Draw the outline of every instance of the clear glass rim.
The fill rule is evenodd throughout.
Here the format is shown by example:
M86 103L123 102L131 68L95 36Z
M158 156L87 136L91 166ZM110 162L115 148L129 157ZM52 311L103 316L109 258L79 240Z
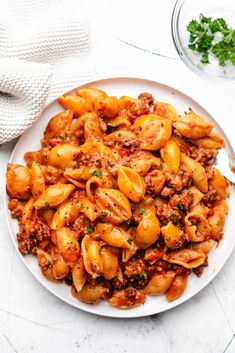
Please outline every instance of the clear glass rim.
M219 75L215 75L204 72L197 68L188 58L183 51L181 43L178 28L179 30L179 18L182 6L185 0L176 0L173 10L171 18L171 29L172 39L177 52L180 58L186 65L188 67L195 73L202 77L202 78L206 78L215 80L230 81L234 81L235 83L235 79L231 77L227 77Z

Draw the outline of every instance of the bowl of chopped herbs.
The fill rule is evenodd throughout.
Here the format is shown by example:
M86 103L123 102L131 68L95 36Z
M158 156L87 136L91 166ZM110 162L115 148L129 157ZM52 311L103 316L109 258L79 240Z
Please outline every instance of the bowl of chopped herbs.
M199 0L196 2L193 0L177 0L172 15L172 35L175 46L179 55L186 65L195 72L200 75L207 78L219 78L235 80L235 0Z

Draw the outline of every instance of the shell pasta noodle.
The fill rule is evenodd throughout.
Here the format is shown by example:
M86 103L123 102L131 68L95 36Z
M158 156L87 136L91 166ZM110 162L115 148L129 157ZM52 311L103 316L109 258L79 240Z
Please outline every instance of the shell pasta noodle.
M8 163L6 185L8 196L8 207L12 216L18 220L17 242L21 254L35 256L43 274L48 280L66 284L71 287L71 296L90 305L106 299L114 308L129 309L144 304L148 296L165 296L164 300L171 302L178 299L187 289L188 277L194 274L200 277L208 263L208 254L221 240L228 210L229 183L213 163L219 149L223 147L224 141L213 129L213 124L190 109L182 115L168 102L159 101L149 93L141 93L138 97L120 96L109 96L106 92L92 87L78 89L74 95L64 95L58 98L62 111L50 119L41 138L41 148L37 151L29 151L24 155L25 165Z

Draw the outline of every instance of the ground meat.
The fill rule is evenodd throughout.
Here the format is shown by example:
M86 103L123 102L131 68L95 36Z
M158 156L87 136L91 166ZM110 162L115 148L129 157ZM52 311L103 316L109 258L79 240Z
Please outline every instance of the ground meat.
M193 201L193 193L188 190L183 190L181 194L176 194L171 198L170 202L170 206L175 209L179 210L182 214L185 214L186 211L188 211Z
M30 229L31 236L34 236L37 240L38 241L47 240L45 239L50 239L51 235L51 231L49 226L45 223L44 219L37 216L35 216L31 223L31 231Z
M166 251L166 246L162 244L157 244L156 246L148 248L145 253L144 260L148 261L151 265L155 263L162 258Z
M141 100L150 106L151 105L154 103L154 99L152 95L153 94L147 93L141 93L138 97L139 100Z
M168 204L164 204L161 206L156 206L156 215L161 223L161 224L165 225L168 224L169 221L171 221L175 224L176 223L182 219L182 217L181 213L177 210L172 209L172 207Z
M36 253L37 239L33 237L29 236L28 236L23 232L19 232L17 235L18 244L18 248L22 255L31 254L29 253L34 254Z
M189 187L191 185L192 181L192 173L191 169L187 166L183 164L181 164L180 170L178 174L179 174L180 177L181 175L182 185L184 187Z
M139 275L144 272L146 271L146 264L144 260L140 257L134 257L126 263L125 262L124 269L125 267L124 273L128 278Z
M193 146L190 150L190 156L197 161L203 166L210 165L212 164L218 152L218 150L216 149L208 149L201 147L195 147Z
M63 171L54 167L47 165L47 166L43 168L43 172L45 181L47 184L55 184L62 180L60 179L63 178Z
M15 198L9 198L8 205L8 207L11 212L11 217L19 219L22 215L22 213L23 203L19 200Z
M208 181L214 178L214 171L213 167L209 166L206 166L205 169L206 174Z
M169 197L174 195L175 191L174 189L169 187L165 186L162 190L160 195L163 197Z
M212 207L214 202L215 201L220 199L217 194L216 190L213 189L212 186L209 185L208 190L209 191L205 194L204 195L202 201L203 202L205 206L210 207Z

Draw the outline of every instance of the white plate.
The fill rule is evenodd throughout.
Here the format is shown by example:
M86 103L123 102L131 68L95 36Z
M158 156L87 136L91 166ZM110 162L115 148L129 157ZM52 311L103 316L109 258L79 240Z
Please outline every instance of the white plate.
M95 305L91 305L83 303L71 296L69 286L48 281L42 274L35 258L30 255L23 257L18 250L16 235L18 231L18 225L17 221L11 218L10 213L7 208L7 194L5 197L5 208L8 227L14 244L21 258L27 267L39 282L53 294L69 304L75 307L91 313L111 317L127 318L134 317L140 317L159 313L172 308L184 302L196 294L201 290L213 279L223 266L231 253L235 243L234 220L233 214L235 210L235 192L232 186L230 192L229 205L230 211L226 221L224 236L219 245L212 250L209 255L209 266L204 271L200 279L193 274L189 276L188 286L184 294L177 300L169 304L164 295L155 297L148 297L145 304L130 310L123 311L110 306L108 302L102 301ZM223 131L209 113L197 102L185 94L169 86L149 80L134 78L110 78L89 83L83 86L91 86L104 90L110 95L127 95L135 97L142 92L150 92L157 100L172 103L181 114L190 107L198 113L204 116L213 122L217 131L222 135L226 142L226 148L228 152L232 152L232 148ZM11 163L25 164L23 157L26 151L33 151L40 148L40 140L42 136L49 119L63 109L55 100L45 108L39 120L25 133L21 137L17 143L10 159ZM222 106L220 111L218 111L218 116L224 111ZM74 92L75 89L69 92Z

